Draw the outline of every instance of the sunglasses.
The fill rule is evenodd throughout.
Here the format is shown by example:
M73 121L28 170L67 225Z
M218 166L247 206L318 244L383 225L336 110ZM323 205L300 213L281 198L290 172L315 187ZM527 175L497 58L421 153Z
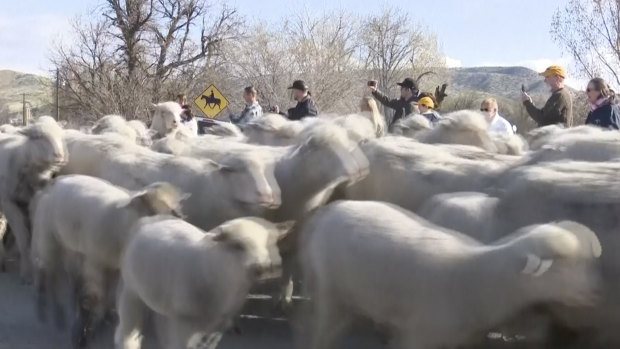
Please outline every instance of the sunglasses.
M586 91L588 93L592 91L594 91L601 92L595 89L593 89L587 88Z
M481 108L480 111L484 112L488 112L491 110L487 108Z

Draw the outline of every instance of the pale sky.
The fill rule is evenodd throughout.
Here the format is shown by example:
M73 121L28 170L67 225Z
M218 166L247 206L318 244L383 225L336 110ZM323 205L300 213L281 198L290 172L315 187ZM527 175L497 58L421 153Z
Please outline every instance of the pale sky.
M551 64L563 64L571 71L571 60L562 54L560 47L553 41L549 32L552 15L557 8L565 5L569 0L442 0L438 1L418 0L323 0L303 2L292 2L288 0L232 0L225 3L237 7L248 20L278 20L297 10L297 6L303 6L317 13L345 9L362 16L381 11L382 6L396 6L408 12L411 16L437 35L443 52L452 66L503 66L522 65L539 71ZM100 0L0 0L0 68L37 73L46 73L51 68L48 58L50 47L60 39L66 40L71 37L69 20L77 15L89 12L96 13L95 8ZM570 85L581 85L581 81L571 79Z

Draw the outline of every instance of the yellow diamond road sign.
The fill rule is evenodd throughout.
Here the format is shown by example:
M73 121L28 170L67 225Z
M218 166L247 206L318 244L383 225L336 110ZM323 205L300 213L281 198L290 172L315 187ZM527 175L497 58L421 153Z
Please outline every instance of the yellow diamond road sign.
M199 109L209 118L215 118L224 109L228 106L229 102L215 86L216 85L211 84L205 91L194 100L194 102Z

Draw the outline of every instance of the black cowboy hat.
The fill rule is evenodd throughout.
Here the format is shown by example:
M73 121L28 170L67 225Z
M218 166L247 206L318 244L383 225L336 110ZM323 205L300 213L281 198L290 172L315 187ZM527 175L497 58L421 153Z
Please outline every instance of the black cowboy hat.
M289 86L288 89L294 89L304 91L308 90L309 88L305 83L303 80L295 80L292 85L293 86Z
M397 83L397 85L414 90L418 90L418 85L416 81L411 78L405 78L402 83Z

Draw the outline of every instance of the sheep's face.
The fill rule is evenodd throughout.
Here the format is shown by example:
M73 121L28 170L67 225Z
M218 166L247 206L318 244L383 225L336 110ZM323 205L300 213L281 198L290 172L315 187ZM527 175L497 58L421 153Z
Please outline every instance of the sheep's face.
M232 188L234 198L239 205L254 207L276 208L280 206L281 202L281 192L274 175L274 165L257 158L247 155L248 156L225 157L219 164L219 169L225 178L228 184L228 188Z
M54 172L58 170L68 162L68 152L66 144L63 138L63 132L58 125L50 124L42 125L36 124L20 131L28 137L26 152L24 159L27 159L28 165L36 170L50 171Z
M312 164L312 170L315 171L314 175L321 177L321 181L327 184L347 182L348 184L352 184L364 178L369 173L369 165L368 160L359 147L358 143L350 140L346 132L339 128L326 129L325 133L317 128L312 134L308 135L304 140L302 144L298 146L293 155L301 157L301 162L307 164Z
M152 121L151 129L157 132L158 137L163 137L170 133L178 127L181 123L181 119L182 107L175 102L166 102L155 105L154 104L155 110Z
M216 235L213 240L221 243L232 253L236 254L240 260L251 281L258 281L274 278L279 276L281 263L281 259L277 244L278 239L281 235L277 227L273 224L263 219L257 218L239 218L227 222L219 226L213 231Z

